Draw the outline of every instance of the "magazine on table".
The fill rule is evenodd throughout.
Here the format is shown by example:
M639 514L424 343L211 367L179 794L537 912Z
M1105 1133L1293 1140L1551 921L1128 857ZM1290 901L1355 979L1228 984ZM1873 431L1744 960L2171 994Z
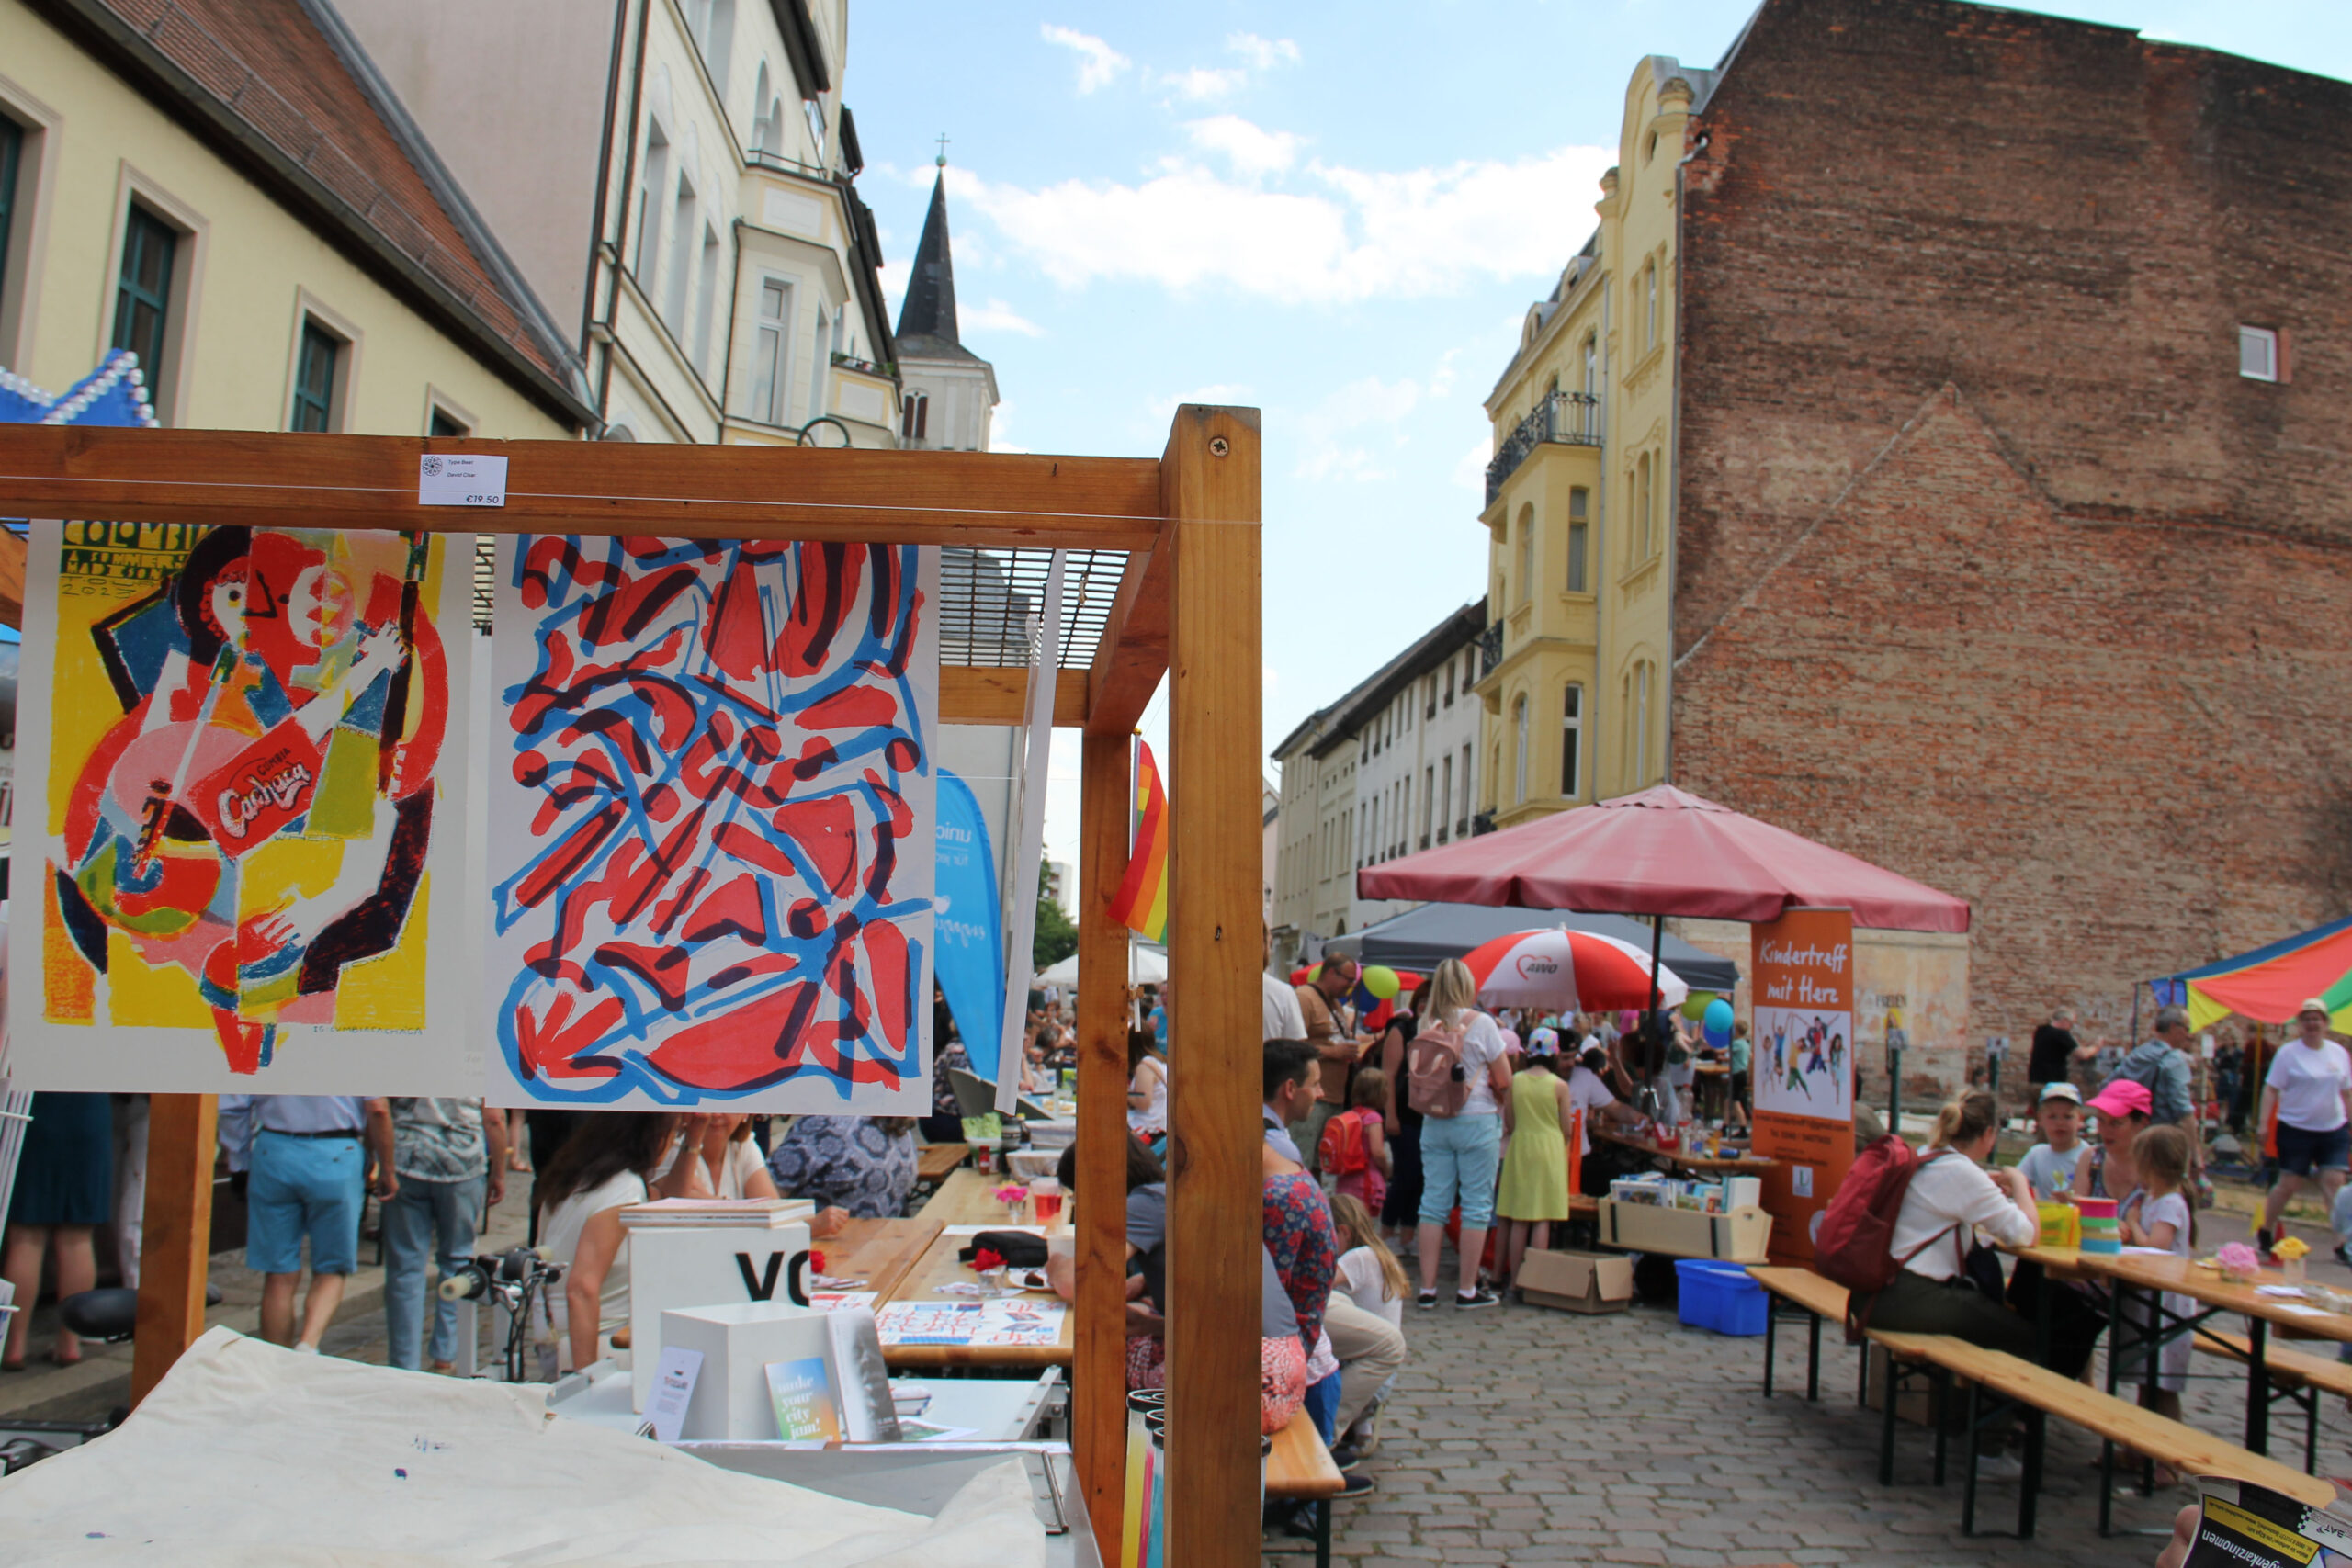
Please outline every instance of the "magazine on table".
M2183 1568L2352 1568L2352 1523L2250 1483L2208 1478L2201 1483L2200 1515Z

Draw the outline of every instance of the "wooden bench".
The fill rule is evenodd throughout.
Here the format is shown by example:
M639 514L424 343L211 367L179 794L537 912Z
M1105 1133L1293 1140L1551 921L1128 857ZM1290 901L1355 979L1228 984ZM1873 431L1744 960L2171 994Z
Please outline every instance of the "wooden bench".
M1799 1310L1809 1321L1807 1401L1817 1403L1822 1322L1826 1319L1844 1325L1848 1291L1811 1270L1800 1268L1756 1265L1747 1270L1771 1296L1767 1320L1763 1391L1768 1399L1772 1393L1778 1323L1783 1303Z
M1944 1480L1948 1438L1942 1416L1955 1378L1967 1384L1966 1461L1962 1508L1962 1533L1973 1533L1977 1468L1973 1435L1982 1426L2008 1416L2011 1405L2026 1414L2028 1434L2017 1534L2030 1539L2041 1477L2044 1417L2052 1414L2101 1438L2104 1446L2099 1531L2110 1534L2115 1451L2119 1443L2185 1474L2249 1480L2319 1507L2334 1503L2332 1485L2023 1359L1946 1336L1872 1329L1864 1337L1888 1353L1891 1370L1883 1393L1879 1479L1891 1485L1898 1388L1905 1367L1927 1368L1936 1382L1930 1422L1936 1431L1935 1481ZM1818 1337L1822 1319L1844 1320L1848 1296L1844 1289L1807 1269L1758 1265L1748 1270L1779 1303L1785 1302L1811 1317L1814 1352L1808 1398L1817 1398ZM1772 1317L1768 1314L1766 1393L1770 1392Z
M2274 1387L2271 1399L2286 1398L2302 1408L2307 1419L2305 1470L2312 1472L2316 1467L2316 1436L2322 1394L2335 1394L2352 1399L2352 1363L2287 1348L2274 1340L2265 1346L2264 1360L2267 1376ZM2245 1363L2252 1361L2252 1343L2246 1337L2201 1326L2196 1332L2197 1348Z
M1269 1500L1306 1501L1313 1505L1315 1529L1312 1548L1317 1568L1329 1568L1332 1500L1343 1488L1346 1483L1308 1414L1302 1407L1274 1438L1265 1469L1265 1495ZM1306 1553L1307 1547L1267 1546L1266 1555Z

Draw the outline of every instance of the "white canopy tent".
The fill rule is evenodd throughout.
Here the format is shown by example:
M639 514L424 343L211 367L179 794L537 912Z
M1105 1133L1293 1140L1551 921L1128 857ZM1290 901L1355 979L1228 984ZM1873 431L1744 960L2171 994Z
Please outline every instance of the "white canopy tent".
M1168 976L1167 953L1165 948L1154 943L1136 942L1128 944L1129 985L1163 984ZM1077 956L1073 954L1036 976L1036 983L1068 987L1076 986L1079 972Z

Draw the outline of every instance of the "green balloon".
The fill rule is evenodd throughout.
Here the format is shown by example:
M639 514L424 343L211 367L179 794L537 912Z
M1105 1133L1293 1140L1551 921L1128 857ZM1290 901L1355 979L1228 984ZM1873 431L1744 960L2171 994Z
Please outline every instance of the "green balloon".
M1370 996L1381 1000L1394 999L1401 988L1400 978L1393 968L1376 964L1365 967L1362 972L1361 984Z

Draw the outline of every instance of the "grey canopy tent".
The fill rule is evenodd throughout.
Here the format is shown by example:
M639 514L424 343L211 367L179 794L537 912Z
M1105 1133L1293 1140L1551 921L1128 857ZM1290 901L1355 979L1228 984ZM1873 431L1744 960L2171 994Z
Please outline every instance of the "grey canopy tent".
M1462 956L1484 942L1511 932L1560 925L1620 940L1647 951L1653 937L1649 924L1626 916L1430 902L1325 943L1324 953L1356 957L1361 963L1384 964L1425 973L1444 958ZM1659 959L1694 990L1729 995L1738 981L1738 966L1668 934L1660 942Z

